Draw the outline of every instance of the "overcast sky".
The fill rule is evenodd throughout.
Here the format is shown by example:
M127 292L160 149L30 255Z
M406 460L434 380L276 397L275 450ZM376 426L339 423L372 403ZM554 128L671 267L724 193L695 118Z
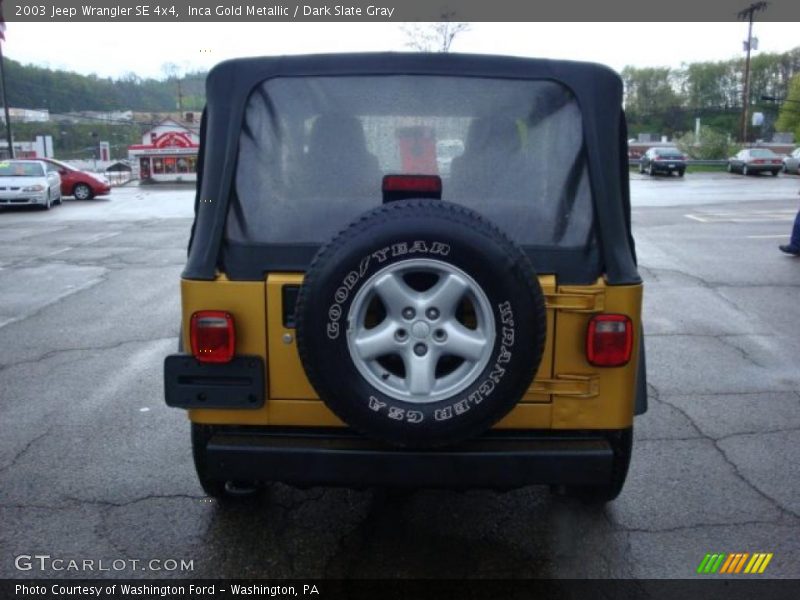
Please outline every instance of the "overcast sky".
M171 61L185 70L206 69L225 59L242 56L352 51L407 50L405 34L398 23L191 23L172 24L154 23L12 23L7 24L5 55L18 61L84 73L115 77L131 71L142 77L163 77L162 65ZM746 37L747 23L635 23L472 23L469 31L459 35L452 48L456 51L595 61L619 70L626 66L679 66L683 62L722 60L742 56L742 42ZM756 22L754 29L761 52L781 52L800 46L799 23Z

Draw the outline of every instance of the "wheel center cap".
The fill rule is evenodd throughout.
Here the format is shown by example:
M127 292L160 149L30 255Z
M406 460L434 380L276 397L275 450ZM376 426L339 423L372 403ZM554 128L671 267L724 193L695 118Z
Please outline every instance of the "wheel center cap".
M428 337L430 333L431 328L428 324L422 321L418 321L411 327L411 332L414 337L418 339L424 339Z

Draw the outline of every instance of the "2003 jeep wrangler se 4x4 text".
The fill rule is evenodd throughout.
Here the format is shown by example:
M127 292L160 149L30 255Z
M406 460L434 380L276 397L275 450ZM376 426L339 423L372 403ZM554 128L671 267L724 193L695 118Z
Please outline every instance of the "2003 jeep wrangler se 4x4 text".
M195 464L204 491L219 499L242 487L278 482L300 485L489 487L499 489L547 483L591 501L613 500L623 487L631 455L633 416L646 410L646 382L641 327L641 288L631 231L625 120L620 77L605 67L583 63L453 54L355 54L239 59L219 64L207 78L207 105L202 122L195 217L182 284L182 330L179 352L165 359L166 404L188 410Z

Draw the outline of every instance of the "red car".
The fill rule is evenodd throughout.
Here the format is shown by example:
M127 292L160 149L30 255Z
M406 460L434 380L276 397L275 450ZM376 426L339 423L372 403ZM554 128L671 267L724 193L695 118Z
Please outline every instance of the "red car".
M104 177L83 171L81 171L65 163L49 158L38 159L48 164L48 171L54 171L58 172L61 178L61 193L65 196L73 196L79 200L87 200L96 196L100 196L109 194L111 190L110 182Z

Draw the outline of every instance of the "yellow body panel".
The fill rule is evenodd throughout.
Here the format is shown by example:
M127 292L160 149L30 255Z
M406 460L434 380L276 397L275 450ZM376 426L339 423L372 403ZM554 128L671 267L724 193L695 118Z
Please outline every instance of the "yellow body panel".
M594 313L570 310L558 310L556 316L557 343L555 351L554 370L557 375L596 377L597 394L589 397L553 395L552 429L614 429L627 428L632 424L638 359L642 294L642 286L607 286L601 279L592 286L562 286L558 291L565 294L593 291L602 292L602 312L628 315L632 321L634 334L632 359L626 366L614 368L595 368L587 362L585 354L585 342L589 321Z
M269 336L269 398L306 400L319 398L308 381L298 355L294 329L288 329L283 326L282 289L283 285L301 285L303 278L302 274L270 274L267 279L266 292L268 312L267 321Z
M516 429L617 429L629 427L632 423L639 341L642 286L606 286L602 279L590 286L557 286L554 276L541 276L540 281L547 300L547 339L542 361L533 384L522 400L496 427ZM282 289L283 285L300 285L302 274L270 274L265 282L231 282L221 275L214 281L182 281L184 348L189 348L189 318L197 310L226 310L233 315L236 326L236 353L262 356L267 366L267 400L264 407L254 410L197 409L189 411L190 418L197 423L222 424L302 426L341 426L342 422L321 402L305 376L297 351L295 331L283 326ZM634 354L630 363L624 367L599 369L588 364L585 357L585 337L590 317L599 312L627 314L634 324Z
M534 380L549 379L553 373L554 337L552 334L555 322L555 311L549 306L546 311L547 331L547 336L541 362ZM551 400L551 394L537 390L535 385L532 385L521 401L523 403L549 403ZM550 275L539 277L539 282L545 295L550 294L556 291L556 284L555 277ZM506 418L499 426L507 420Z
M266 361L266 311L264 289L264 282L230 282L223 274L212 281L181 280L183 346L187 352L191 352L190 337L190 321L192 313L202 310L225 310L233 316L236 333L236 353L261 356ZM268 406L253 410L237 410L193 409L189 411L189 417L194 422L212 424L268 424Z

